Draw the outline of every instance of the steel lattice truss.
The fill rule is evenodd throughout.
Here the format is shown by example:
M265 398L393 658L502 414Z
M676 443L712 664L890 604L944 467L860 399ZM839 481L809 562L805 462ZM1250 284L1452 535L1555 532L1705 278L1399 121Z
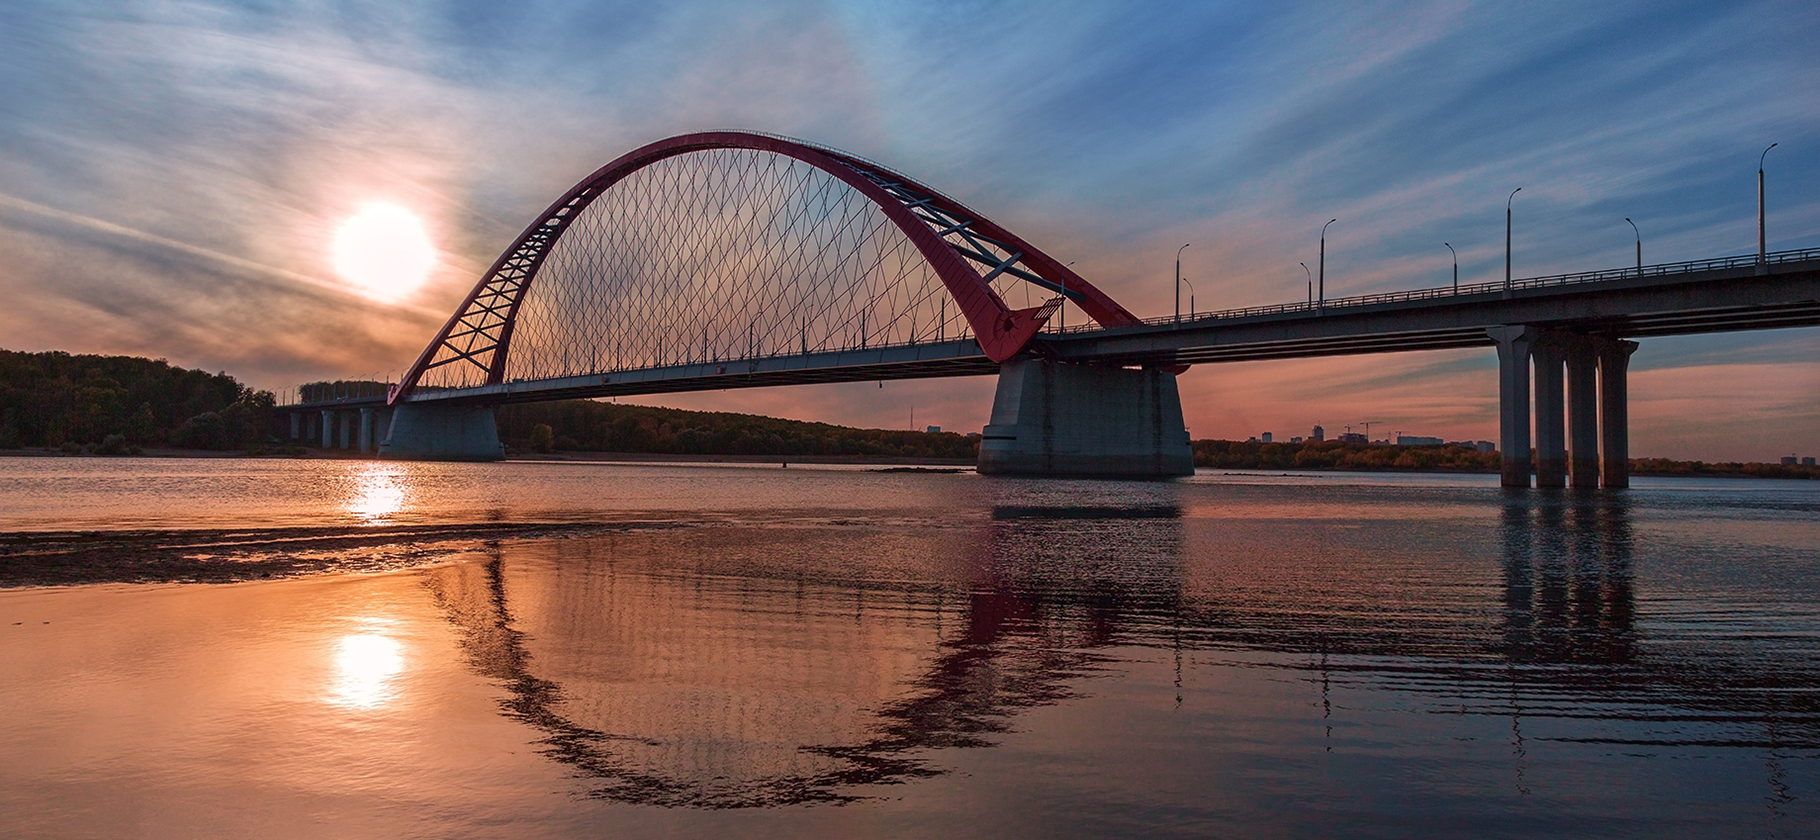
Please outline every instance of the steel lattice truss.
M994 362L1019 354L1065 296L1105 326L1136 323L1135 317L1048 256L959 204L878 165L832 150L765 135L721 132L675 137L634 151L597 172L557 201L501 256L405 377L393 400L419 386L449 388L867 348L973 339ZM1026 284L1037 285L1041 304L1013 311L1004 301L1030 297Z

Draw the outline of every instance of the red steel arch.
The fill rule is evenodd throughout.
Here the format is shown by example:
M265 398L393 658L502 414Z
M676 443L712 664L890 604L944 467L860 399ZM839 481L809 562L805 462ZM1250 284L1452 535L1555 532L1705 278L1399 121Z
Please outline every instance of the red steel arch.
M393 403L413 390L426 370L444 364L467 362L486 368L489 384L503 381L518 309L545 258L573 220L596 198L630 174L663 160L695 152L723 149L762 151L788 156L824 171L868 198L901 230L933 268L963 312L984 353L997 363L1017 355L1061 304L1059 297L1040 306L1017 310L1010 309L989 283L1003 272L1063 294L1097 322L1108 327L1138 324L1139 319L1065 266L1007 230L932 189L871 162L835 150L786 138L750 132L719 131L682 135L652 143L621 156L578 183L541 214L495 262L389 395ZM981 240L1011 254L1003 259L978 244ZM974 264L993 266L983 276Z

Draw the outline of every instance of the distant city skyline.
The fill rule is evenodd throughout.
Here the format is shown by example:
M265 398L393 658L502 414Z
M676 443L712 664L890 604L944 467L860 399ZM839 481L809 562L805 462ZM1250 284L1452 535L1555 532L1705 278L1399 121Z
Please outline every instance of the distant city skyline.
M395 3L367 9L150 3L121 11L26 1L0 10L0 248L10 257L0 268L0 348L151 355L280 390L311 379L398 375L527 220L588 171L634 146L683 131L736 126L798 136L882 161L966 202L1073 267L1141 316L1171 311L1177 245L1199 310L1302 300L1326 220L1325 287L1330 296L1448 285L1456 248L1462 283L1502 278L1505 197L1513 188L1516 276L1631 265L1639 232L1645 263L1749 252L1756 248L1756 169L1765 146L1770 249L1820 247L1820 8L1805 3L1278 5L1004 4L987 9L882 3L484 4ZM1645 340L1631 363L1633 455L1764 462L1820 449L1820 329ZM1447 430L1449 439L1496 439L1495 355L1489 349L1198 366L1180 379L1191 436L1235 439L1339 416L1381 419L1384 428ZM637 401L878 427L899 427L912 401L920 424L977 432L992 405L991 377L671 395ZM366 237L421 237L410 263L357 266L344 247ZM354 218L392 219L397 228L351 229ZM421 286L384 283L421 269Z

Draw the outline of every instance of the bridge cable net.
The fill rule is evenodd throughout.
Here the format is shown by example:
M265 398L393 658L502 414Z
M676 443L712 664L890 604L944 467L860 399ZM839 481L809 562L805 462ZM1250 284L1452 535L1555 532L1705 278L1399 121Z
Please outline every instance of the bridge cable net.
M744 149L711 149L670 157L636 170L592 198L559 224L561 235L546 250L511 324L503 380L536 380L640 369L970 339L969 322L932 266L878 205L846 183L813 165L775 152ZM490 345L500 341L498 325L486 320L518 290L517 284L500 284L497 294L476 299L466 315L479 318L478 328L451 333L427 366L420 385L441 388L478 386L490 380ZM1014 264L1019 254L1002 243L968 232L969 224L933 208L919 207L919 218L961 243L975 263ZM987 279L1000 298L1019 303L1029 296L1018 276L1002 269ZM908 202L922 199L880 173L862 174Z

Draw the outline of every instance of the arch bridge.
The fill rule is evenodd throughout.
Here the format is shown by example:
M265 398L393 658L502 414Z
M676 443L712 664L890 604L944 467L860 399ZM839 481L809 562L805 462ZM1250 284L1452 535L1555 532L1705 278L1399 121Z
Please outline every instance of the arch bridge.
M1629 268L1141 320L1049 254L955 200L883 165L831 148L767 134L725 131L676 136L631 151L592 173L556 200L499 256L397 384L383 396L340 397L297 408L323 411L318 430L328 446L337 416L346 448L352 411L360 411L360 449L385 429L379 452L400 458L491 459L502 457L492 409L507 403L811 383L1000 374L991 421L983 432L979 470L999 473L1151 476L1188 475L1193 466L1174 377L1190 364L1465 347L1497 347L1500 355L1501 446L1506 485L1626 486L1628 458L1626 368L1635 337L1820 325L1820 248ZM1066 299L1093 323L1051 324ZM307 424L293 414L293 438Z
M1061 366L1041 358L1032 341L1067 299L1103 327L1136 326L1142 321L1057 260L991 220L907 176L850 154L800 141L750 132L710 132L673 137L634 150L594 172L552 203L493 264L387 397L395 415L380 451L400 457L498 457L491 408L503 403L775 385L991 374L1010 366L1020 387L999 397L1012 427L1034 407L1048 416L1051 440L1037 441L1011 427L989 436L984 469L1101 474L1184 474L1192 468L1171 369ZM1083 387L1114 400L1108 406L1068 398Z

